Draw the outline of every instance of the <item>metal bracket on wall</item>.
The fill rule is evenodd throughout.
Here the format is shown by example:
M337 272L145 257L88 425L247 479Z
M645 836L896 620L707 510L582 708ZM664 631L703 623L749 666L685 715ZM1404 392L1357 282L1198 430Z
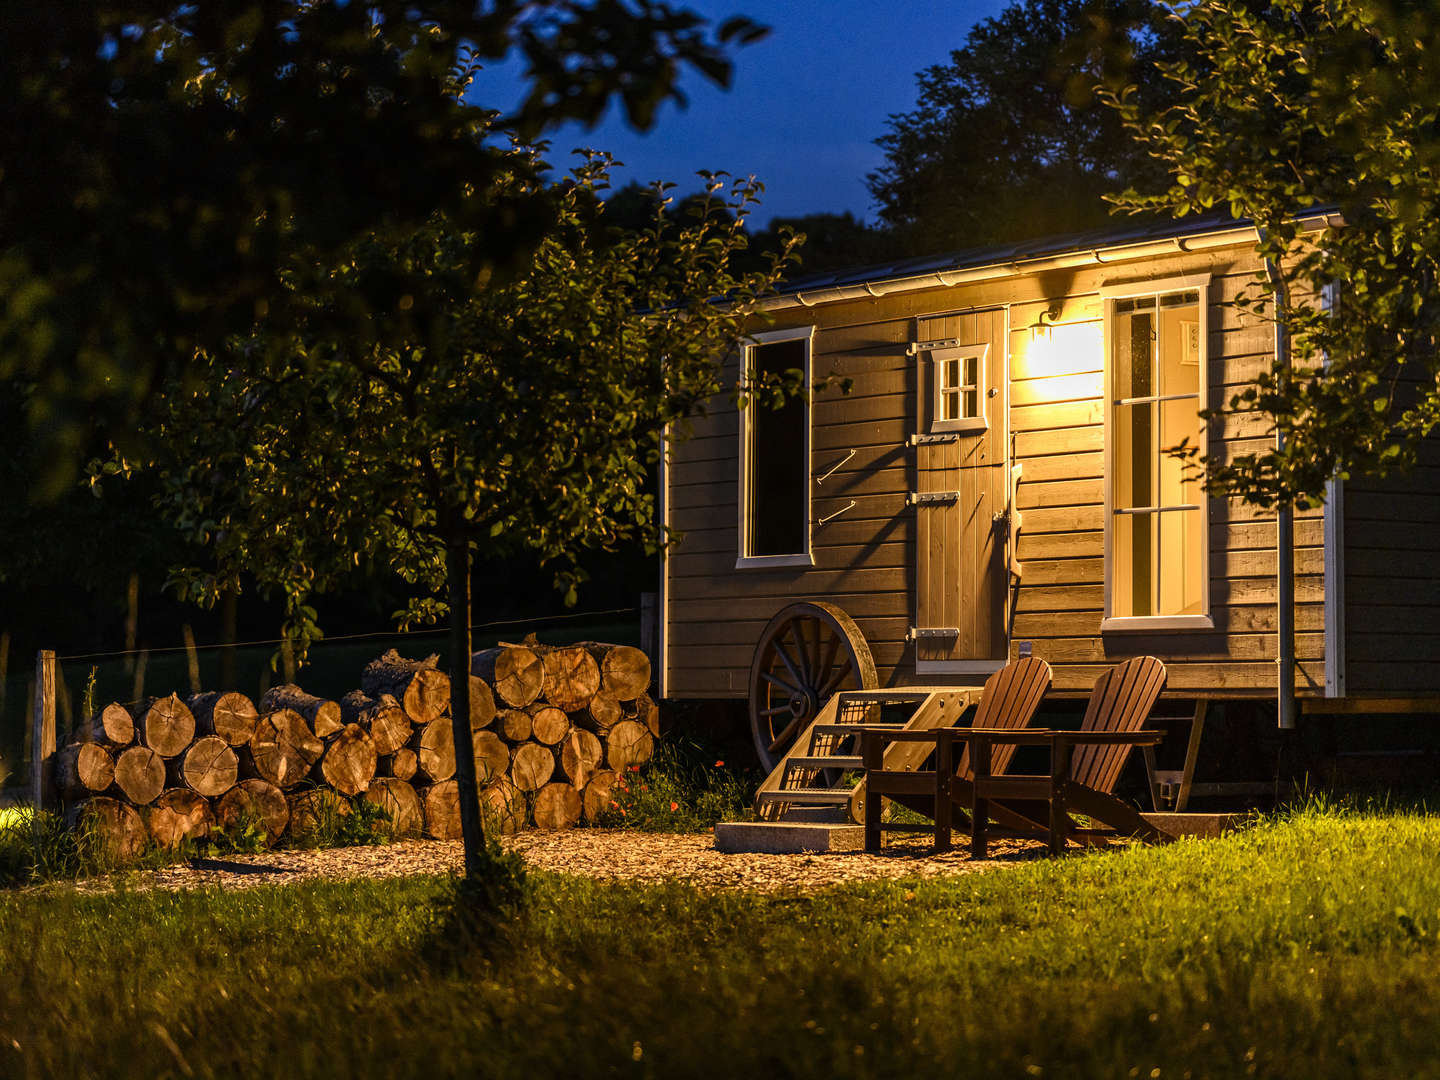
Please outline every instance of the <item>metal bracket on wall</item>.
M921 434L911 434L907 440L908 445L913 446L958 442L960 437L958 433L949 433Z
M957 491L913 492L907 493L907 505L915 505L954 502L959 500L961 493Z
M944 627L934 628L922 628L912 627L907 630L906 641L914 640L944 638L955 638L959 636L960 632L959 628Z
M817 520L817 525L822 526L856 506L857 502L852 499L847 505L822 518Z

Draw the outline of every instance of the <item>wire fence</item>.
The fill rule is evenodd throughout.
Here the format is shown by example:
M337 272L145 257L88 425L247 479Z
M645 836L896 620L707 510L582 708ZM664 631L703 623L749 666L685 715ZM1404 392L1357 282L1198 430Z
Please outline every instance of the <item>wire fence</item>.
M196 641L187 625L180 645L57 655L56 716L58 741L60 745L94 709L112 701L129 702L174 692L181 695L208 690L238 690L258 700L271 686L296 681L312 694L337 699L358 686L364 665L390 647L414 659L445 650L447 627L405 631L378 631L330 636L311 644L305 664L298 664L281 637L232 643ZM482 649L532 633L547 644L565 644L590 639L642 647L642 608L628 607L474 623L474 649ZM7 634L0 635L0 785L24 783L35 694L34 657L14 655Z

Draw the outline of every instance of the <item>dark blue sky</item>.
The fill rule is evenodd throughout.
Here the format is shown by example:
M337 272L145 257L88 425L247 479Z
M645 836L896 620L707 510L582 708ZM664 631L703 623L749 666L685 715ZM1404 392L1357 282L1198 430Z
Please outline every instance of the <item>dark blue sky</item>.
M863 178L883 161L873 140L884 133L887 116L914 108L917 71L948 59L950 51L963 43L970 25L1003 9L1003 0L863 2L859 0L685 0L679 3L715 20L741 13L773 28L768 39L737 52L732 87L723 92L692 73L681 83L690 100L686 110L667 105L653 131L640 136L613 115L594 130L570 127L552 136L551 162L561 165L572 147L587 146L610 151L628 167L614 176L617 187L633 179L643 183L659 179L676 182L678 195L698 189L697 169L756 175L767 187L755 220L762 225L772 216L847 210L872 222L875 216ZM515 103L514 76L502 69L484 73L475 98L502 108Z

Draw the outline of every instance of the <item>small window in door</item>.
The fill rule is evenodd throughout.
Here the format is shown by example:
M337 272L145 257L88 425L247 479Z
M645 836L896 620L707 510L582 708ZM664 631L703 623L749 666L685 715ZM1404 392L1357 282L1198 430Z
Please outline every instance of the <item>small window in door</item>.
M988 426L985 411L985 364L988 347L983 345L935 349L931 354L931 379L933 387L931 429L937 431L982 431Z

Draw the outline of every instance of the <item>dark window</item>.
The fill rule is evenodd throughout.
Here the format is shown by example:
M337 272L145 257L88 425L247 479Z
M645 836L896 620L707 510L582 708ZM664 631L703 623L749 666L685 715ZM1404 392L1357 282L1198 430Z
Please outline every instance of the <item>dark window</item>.
M747 530L748 544L747 556L793 555L806 553L808 527L806 498L809 468L806 451L808 418L806 401L801 397L791 397L778 410L756 401L747 406L749 430ZM750 347L749 358L751 377L782 376L790 369L805 370L807 342L802 338Z

